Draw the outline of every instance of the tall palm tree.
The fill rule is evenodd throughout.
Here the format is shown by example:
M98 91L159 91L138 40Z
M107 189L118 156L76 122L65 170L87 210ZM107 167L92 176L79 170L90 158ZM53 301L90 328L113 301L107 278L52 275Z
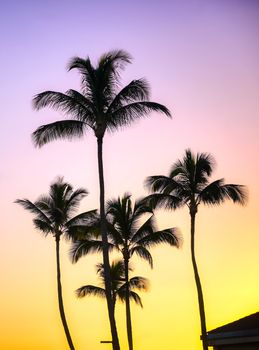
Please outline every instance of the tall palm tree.
M112 299L113 305L113 313L115 310L115 304L118 299L123 302L126 300L126 291L125 272L125 268L124 264L122 260L113 261L110 267ZM92 285L86 285L81 287L76 290L77 297L81 298L87 296L96 296L105 298L105 281L104 264L97 264L96 267L97 273L101 281L101 287ZM142 291L147 291L149 283L147 279L139 276L134 277L130 278L128 283L129 287L129 298L142 307L143 307L142 302L140 296L133 290L136 289ZM131 272L132 270L130 267L129 269Z
M129 263L132 256L135 254L144 259L153 267L153 260L149 249L154 246L164 243L173 246L179 247L181 239L175 228L160 230L156 229L155 218L151 209L145 204L143 199L139 199L133 204L130 194L126 193L122 198L114 199L108 201L106 207L106 215L110 249L115 246L121 252L123 259L125 274L125 289L126 319L129 349L133 350L133 343L130 301ZM101 242L96 239L96 235L92 240L87 234L85 239L79 240L73 244L71 251L72 262L76 262L81 257L91 252L100 251L101 247ZM96 225L93 229L94 234Z
M100 206L102 241L103 241L103 257L105 277L105 286L107 303L114 350L119 350L119 342L117 334L116 325L112 310L111 285L109 267L109 262L107 233L105 217L105 194L103 164L103 139L106 131L112 132L120 128L131 124L134 120L145 116L150 112L154 111L161 112L170 117L170 112L166 107L160 104L149 101L149 87L147 82L143 79L134 80L119 91L120 79L120 71L124 68L126 64L131 63L131 56L126 52L122 50L117 51L111 51L101 56L96 66L91 63L90 58L83 59L78 57L72 58L68 66L68 70L77 69L81 76L81 92L71 89L64 93L53 91L46 91L38 94L33 98L34 107L38 110L44 107L50 107L63 112L70 117L70 119L58 121L39 127L33 134L33 139L36 146L40 147L53 140L60 138L71 138L83 136L85 132L92 130L97 139L99 180L100 192Z
M50 187L49 194L40 196L34 203L27 199L17 199L15 202L21 205L25 209L31 212L35 217L33 220L35 227L42 232L44 236L51 235L55 238L56 248L57 285L59 310L61 319L67 340L68 343L71 350L75 350L67 323L64 309L62 291L60 260L60 237L63 236L69 238L73 237L73 232L76 232L78 225L80 228L82 224L88 225L93 220L95 220L96 212L95 210L78 214L80 215L73 216L81 201L88 193L85 189L81 188L74 190L72 186L68 183L63 181L63 178L59 177Z
M198 210L200 204L204 204L209 206L214 205L219 205L228 199L240 204L244 205L247 199L246 190L244 186L233 184L225 184L223 178L212 182L208 182L214 169L214 159L210 154L202 153L195 155L187 148L183 160L179 160L174 163L168 177L160 175L156 176L151 176L146 179L146 185L154 193L147 197L147 202L154 208L159 207L172 210L179 208L186 205L189 210L191 221L191 256L197 290L199 307L200 319L203 347L204 350L208 350L204 301L201 283L198 271L195 254L195 221Z

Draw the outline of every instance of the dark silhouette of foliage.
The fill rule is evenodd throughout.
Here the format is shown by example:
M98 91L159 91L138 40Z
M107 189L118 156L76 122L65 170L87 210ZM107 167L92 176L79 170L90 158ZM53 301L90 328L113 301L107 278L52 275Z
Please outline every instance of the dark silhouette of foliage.
M49 194L40 196L34 203L27 199L18 199L14 202L21 205L25 209L31 212L34 216L33 222L35 227L45 236L51 235L55 238L56 248L57 283L59 309L61 319L68 343L71 350L74 350L74 346L72 340L66 320L63 302L61 278L60 257L60 237L63 236L68 239L72 238L79 227L86 225L91 225L90 223L96 220L96 210L85 212L75 216L73 216L77 209L81 201L88 193L85 189L81 188L74 190L72 186L68 183L63 181L63 178L59 177L50 187Z
M173 210L184 206L188 207L191 219L191 254L194 273L198 297L201 326L203 349L208 350L205 311L203 295L195 254L195 219L200 204L210 205L220 205L226 200L232 200L234 203L245 204L247 199L247 193L245 187L241 185L231 184L225 184L223 178L212 182L208 182L213 172L215 163L213 158L210 154L202 153L195 155L188 148L185 152L183 160L179 160L173 164L169 176L157 175L159 176L151 176L146 179L146 185L153 194L147 197L145 202L153 208L163 208Z
M150 207L144 204L145 200L140 199L133 203L130 194L126 193L122 198L114 199L108 201L106 207L106 214L109 243L109 249L115 248L121 253L123 258L126 282L126 294L125 298L126 310L126 318L129 349L133 350L133 341L129 291L129 261L134 254L145 260L153 267L153 260L149 249L160 244L168 244L172 246L179 247L181 242L181 237L175 228L160 230L156 228L155 218L153 212ZM92 229L86 228L84 238L75 242L72 247L71 252L71 257L73 262L77 262L80 257L92 252L100 252L103 243L98 238L98 220L93 226L92 236L88 234Z
M125 269L124 263L121 259L117 261L113 261L110 267L111 275L111 285L113 305L113 311L115 311L115 305L117 300L124 302L126 299L126 292ZM103 264L96 264L96 270L100 280L101 280L101 286L87 285L81 287L76 290L76 294L79 299L86 296L95 296L105 298L105 279L104 268ZM129 287L129 298L135 302L139 306L143 307L143 305L140 296L133 290L147 291L149 286L149 282L146 278L138 276L133 277L128 280ZM129 272L133 269L129 267Z
M149 101L149 87L146 79L140 79L134 80L120 90L120 72L125 66L132 61L131 56L126 52L122 50L111 51L101 56L96 66L94 66L89 58L83 59L79 57L72 58L68 66L68 70L76 69L79 73L81 78L81 88L79 92L71 89L64 93L52 91L47 91L40 93L34 97L33 102L35 109L40 109L44 107L49 107L61 111L71 119L58 121L45 125L39 127L32 135L34 143L38 148L53 140L60 138L71 139L75 137L80 137L90 130L92 130L97 138L98 152L98 163L100 190L100 205L101 227L103 246L103 257L105 276L105 286L107 303L114 350L120 349L115 320L113 314L112 310L107 233L105 217L105 199L103 165L103 138L106 131L112 132L122 127L130 125L134 121L147 115L153 111L162 113L170 117L170 112L166 107L160 104Z

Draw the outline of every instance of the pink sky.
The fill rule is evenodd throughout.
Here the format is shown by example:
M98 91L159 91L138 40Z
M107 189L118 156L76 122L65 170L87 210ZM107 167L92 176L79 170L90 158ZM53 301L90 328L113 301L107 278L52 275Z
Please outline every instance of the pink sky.
M38 150L33 148L30 136L37 126L62 117L51 109L36 112L31 109L32 96L39 92L48 89L64 91L70 88L79 88L79 78L74 72L66 73L66 65L71 57L77 55L97 60L100 54L114 48L123 48L133 55L134 61L123 74L123 83L135 78L147 77L152 89L152 100L165 104L173 113L172 121L155 114L114 135L107 135L105 142L105 168L107 197L120 195L130 190L136 198L144 194L143 182L146 176L156 174L167 174L172 163L183 155L185 149L212 153L218 162L214 178L225 177L227 182L246 184L249 190L249 203L244 209L228 203L220 208L202 209L198 219L197 254L201 272L207 308L208 328L212 328L258 310L259 272L258 256L259 244L258 206L259 202L258 160L259 140L259 43L259 4L254 0L180 1L133 1L123 2L115 1L92 3L85 1L44 1L11 1L0 5L2 86L0 90L2 124L0 142L2 164L0 178L2 191L1 210L2 216L0 266L3 287L0 296L2 335L0 348L16 350L45 349L65 349L64 337L57 310L55 288L54 243L49 239L43 239L33 228L30 215L12 203L17 198L26 197L33 200L39 195L48 191L49 184L59 174L76 187L85 186L90 192L81 209L91 209L98 206L98 188L95 138L90 133L84 140L72 142L56 141ZM143 262L135 261L136 273L149 277L152 285L151 291L143 296L144 310L133 309L137 350L155 350L162 338L164 348L199 349L199 323L195 289L189 257L189 230L188 213L183 210L173 214L160 212L158 216L160 226L179 226L186 241L181 251L159 248L154 251L155 269L151 272ZM99 344L98 337L109 336L105 322L106 312L104 302L96 300L76 300L73 291L83 283L94 278L94 263L100 261L100 257L90 257L72 267L64 253L64 269L65 302L77 348L105 349ZM117 314L122 339L125 343L123 306Z

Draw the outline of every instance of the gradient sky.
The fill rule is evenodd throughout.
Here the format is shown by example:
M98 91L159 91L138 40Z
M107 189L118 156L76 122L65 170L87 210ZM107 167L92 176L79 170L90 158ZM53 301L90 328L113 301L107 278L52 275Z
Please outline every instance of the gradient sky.
M144 194L143 181L147 175L167 174L172 163L183 155L185 148L213 154L217 162L214 180L225 176L226 182L248 185L250 203L244 208L228 203L216 208L201 208L197 220L197 257L204 290L208 330L257 311L259 304L259 227L258 214L259 200L258 161L259 137L259 4L257 0L111 1L15 1L0 3L1 56L1 138L1 209L0 264L1 280L0 303L0 348L8 350L52 350L68 348L59 318L56 293L54 240L50 238L44 239L33 228L31 215L13 203L14 199L25 197L35 201L37 196L48 191L49 185L57 175L62 175L76 187L86 186L90 193L82 204L81 211L98 207L98 195L96 141L92 134L75 142L56 141L39 150L33 148L30 135L38 126L61 117L58 113L47 109L40 112L33 111L31 105L32 96L46 89L64 91L70 88L79 88L79 80L76 72L66 73L66 66L70 58L76 55L84 57L89 55L95 62L102 53L112 49L123 48L133 55L135 61L123 72L123 83L135 78L146 77L152 86L152 100L165 104L173 113L172 121L155 114L118 133L106 136L104 156L107 198L120 195L129 190L135 198ZM177 349L201 350L197 299L190 257L188 212L184 209L174 213L157 212L158 225L162 228L175 226L180 228L184 238L184 245L180 251L166 247L153 249L154 270L150 271L146 263L134 259L135 273L151 279L150 293L142 294L144 310L133 306L133 315L136 350ZM85 257L76 265L71 265L67 256L68 245L63 243L62 250L64 301L71 332L77 349L109 350L110 344L100 344L100 340L109 338L105 301L92 299L76 300L74 290L83 284L96 282L93 265L101 260L100 256ZM118 305L117 316L122 349L127 349L123 305Z

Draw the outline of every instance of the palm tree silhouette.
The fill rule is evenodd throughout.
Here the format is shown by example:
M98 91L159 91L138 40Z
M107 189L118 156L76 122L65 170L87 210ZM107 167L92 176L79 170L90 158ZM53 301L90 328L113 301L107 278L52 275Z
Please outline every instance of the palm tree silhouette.
M33 222L37 230L39 230L46 236L50 234L55 238L56 246L57 285L59 309L61 319L68 343L71 350L75 350L66 320L63 302L61 278L60 257L60 237L63 236L70 239L80 226L85 225L87 226L92 220L95 220L96 210L85 212L73 217L74 214L81 200L88 194L87 190L80 188L76 190L68 183L63 181L63 178L59 177L50 187L49 194L40 196L34 203L27 199L18 199L14 202L21 205L25 209L35 215Z
M126 285L128 285L129 293L128 291L129 298L142 307L143 307L142 302L140 296L133 290L136 289L142 291L147 291L149 284L147 279L140 276L136 276L129 279L128 283L126 283L125 274L125 266L122 260L112 262L110 267L111 283L112 298L113 306L113 314L115 311L115 304L118 299L123 302L126 300ZM101 281L102 286L86 285L81 287L76 290L77 297L81 298L87 296L96 296L100 297L105 298L105 281L104 264L97 264L96 267L97 273ZM129 270L132 271L132 268L129 267Z
M144 204L144 199L138 199L133 204L130 194L126 193L122 198L114 199L107 201L106 212L107 225L109 240L109 249L116 248L120 251L123 257L125 276L125 290L126 320L129 349L133 350L133 343L130 300L129 261L134 254L148 261L151 267L153 267L153 260L149 249L154 246L164 243L173 246L179 247L181 240L180 236L175 228L161 230L157 230L154 215L151 208ZM95 230L98 226L97 222L92 231L93 235L92 239L86 234L85 239L79 240L73 244L71 251L72 262L76 262L81 257L91 252L97 252L101 250L101 243L94 235ZM86 232L89 232L88 227Z
M247 198L245 186L233 184L225 184L223 178L210 183L209 179L213 171L215 163L213 157L209 154L199 152L196 156L187 148L183 160L178 160L172 167L168 177L160 175L156 176L151 176L146 179L146 186L154 193L146 198L147 202L153 208L159 207L172 210L179 208L185 205L188 207L191 219L191 256L197 290L199 307L200 319L203 347L204 350L208 350L204 301L201 283L195 256L195 219L200 204L210 205L218 205L229 199L244 206Z
M120 79L120 71L124 68L126 64L131 63L131 56L126 52L122 50L111 51L101 56L96 67L93 66L89 58L83 59L78 57L72 58L68 66L68 70L77 69L81 76L81 92L71 89L64 93L52 91L46 91L38 94L33 98L34 107L38 110L46 106L62 111L72 119L58 121L39 127L33 134L33 140L36 146L40 147L53 140L60 138L67 138L69 139L82 136L91 129L94 133L97 139L98 151L98 168L99 174L101 227L103 246L103 256L105 279L105 286L107 303L114 350L119 350L119 343L114 316L112 310L111 288L107 234L105 215L105 196L103 162L103 139L106 131L112 132L130 124L137 119L146 116L149 112L154 111L161 112L170 117L170 112L166 107L160 104L149 101L149 87L147 82L143 79L134 80L119 91Z

